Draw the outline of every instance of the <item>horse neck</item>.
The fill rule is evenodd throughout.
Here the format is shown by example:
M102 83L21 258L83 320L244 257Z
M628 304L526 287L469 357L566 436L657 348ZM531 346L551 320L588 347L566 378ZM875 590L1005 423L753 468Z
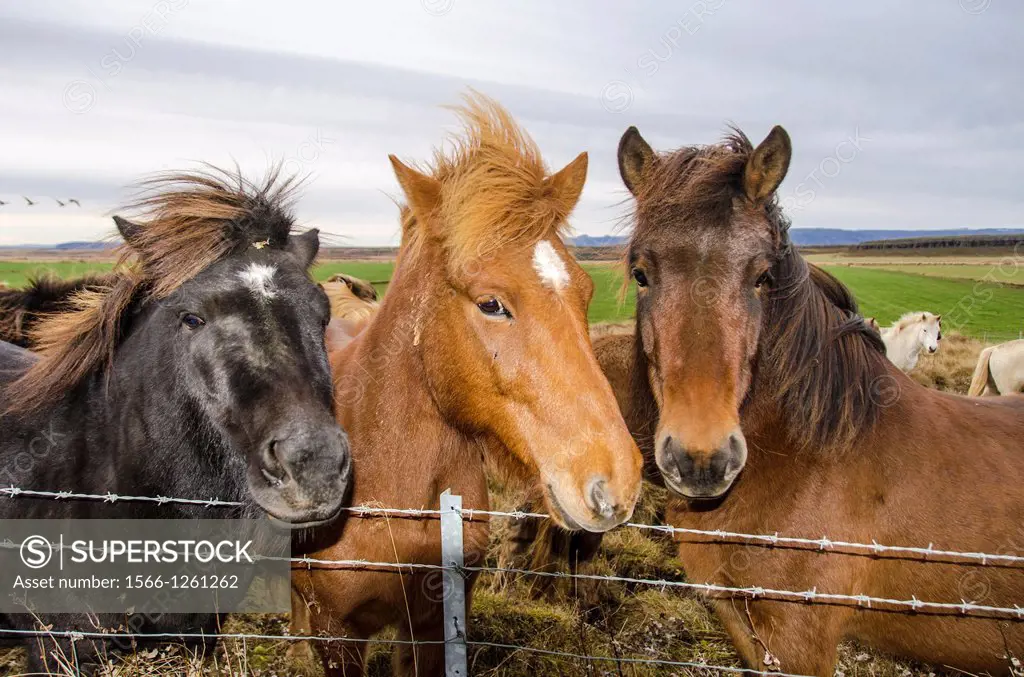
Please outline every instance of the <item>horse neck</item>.
M894 363L901 365L917 360L924 346L921 340L917 323L892 331L890 338L886 341L888 354Z
M477 491L485 480L480 441L451 424L437 406L426 379L420 335L425 323L432 321L428 285L442 268L425 263L406 262L394 275L388 291L370 325L333 361L339 414L351 441L356 477L354 502L389 500L397 506L436 505L439 493L449 487L478 503L486 501Z

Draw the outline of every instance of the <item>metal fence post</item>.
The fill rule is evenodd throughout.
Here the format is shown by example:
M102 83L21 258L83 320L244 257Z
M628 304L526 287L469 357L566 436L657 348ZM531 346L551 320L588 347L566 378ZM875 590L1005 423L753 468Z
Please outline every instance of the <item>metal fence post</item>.
M445 653L446 673L447 677L468 677L468 672L466 636L467 631L466 584L462 569L464 565L462 503L461 496L452 494L450 488L441 494L440 501L441 516L440 521L441 532L442 566L448 567L443 572L443 594Z

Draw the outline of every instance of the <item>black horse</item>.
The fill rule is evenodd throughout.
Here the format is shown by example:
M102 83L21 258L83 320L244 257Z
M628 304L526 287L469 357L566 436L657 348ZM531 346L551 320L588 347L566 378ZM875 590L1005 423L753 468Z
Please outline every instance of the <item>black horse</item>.
M33 337L37 354L0 342L0 485L24 489L221 499L242 504L215 512L206 507L176 504L112 503L17 497L0 498L0 518L134 518L138 519L257 518L267 515L298 528L330 522L344 507L351 468L347 439L333 417L332 380L323 337L329 317L329 300L307 272L319 248L318 232L292 235L291 186L273 174L260 185L218 170L155 179L136 207L143 211L138 223L114 218L126 243L125 255L103 287L78 292L64 311L41 320ZM125 626L126 615L0 615L0 631L50 626L57 631L96 631L96 625L111 629ZM216 633L217 614L167 615L132 626L145 633ZM54 634L29 641L30 672L44 671L57 650L71 657L70 639ZM77 642L75 654L83 671L111 645Z

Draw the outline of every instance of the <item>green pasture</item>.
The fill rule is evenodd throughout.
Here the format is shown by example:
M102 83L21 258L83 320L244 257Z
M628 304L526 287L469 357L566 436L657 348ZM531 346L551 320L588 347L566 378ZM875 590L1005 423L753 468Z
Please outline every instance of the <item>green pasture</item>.
M0 282L4 282L13 287L20 287L31 277L49 273L64 278L70 278L82 276L89 273L104 272L108 271L113 267L111 263L72 261L22 262L0 260Z
M905 312L915 310L925 310L943 315L943 326L946 331L955 330L965 334L998 340L1016 338L1024 326L1024 289L1011 286L967 279L948 279L885 269L850 266L823 266L853 291L865 316L874 316L884 326L892 322Z
M985 274L991 268L982 266L908 266L878 267L825 265L827 269L853 290L865 315L875 316L884 326L909 310L925 310L943 314L946 329L996 340L1015 338L1024 327L1024 288L985 282ZM591 322L624 321L632 317L634 297L632 286L625 304L619 304L618 297L623 272L616 263L583 263L595 283L595 293L589 314ZM91 272L109 270L110 264L75 261L47 262L18 262L0 261L0 280L19 287L31 275L49 271L65 278ZM384 261L337 261L321 264L315 270L315 277L322 280L337 272L344 272L378 284L382 292L393 271L393 263ZM924 272L924 268L942 268Z

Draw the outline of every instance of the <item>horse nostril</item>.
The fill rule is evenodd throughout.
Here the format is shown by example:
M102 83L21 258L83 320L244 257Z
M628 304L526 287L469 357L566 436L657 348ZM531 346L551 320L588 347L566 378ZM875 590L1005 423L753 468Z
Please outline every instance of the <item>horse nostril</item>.
M595 514L603 518L608 519L614 516L616 512L616 507L614 501L607 488L607 481L603 478L596 478L590 482L589 489L586 494L589 506Z
M277 440L272 440L266 447L262 455L262 463L261 472L266 480L273 486L278 487L282 486L286 482L287 473L278 455L278 444Z
M729 436L729 448L733 456L737 456L741 454L745 445L745 442L741 436L735 433L734 433Z

